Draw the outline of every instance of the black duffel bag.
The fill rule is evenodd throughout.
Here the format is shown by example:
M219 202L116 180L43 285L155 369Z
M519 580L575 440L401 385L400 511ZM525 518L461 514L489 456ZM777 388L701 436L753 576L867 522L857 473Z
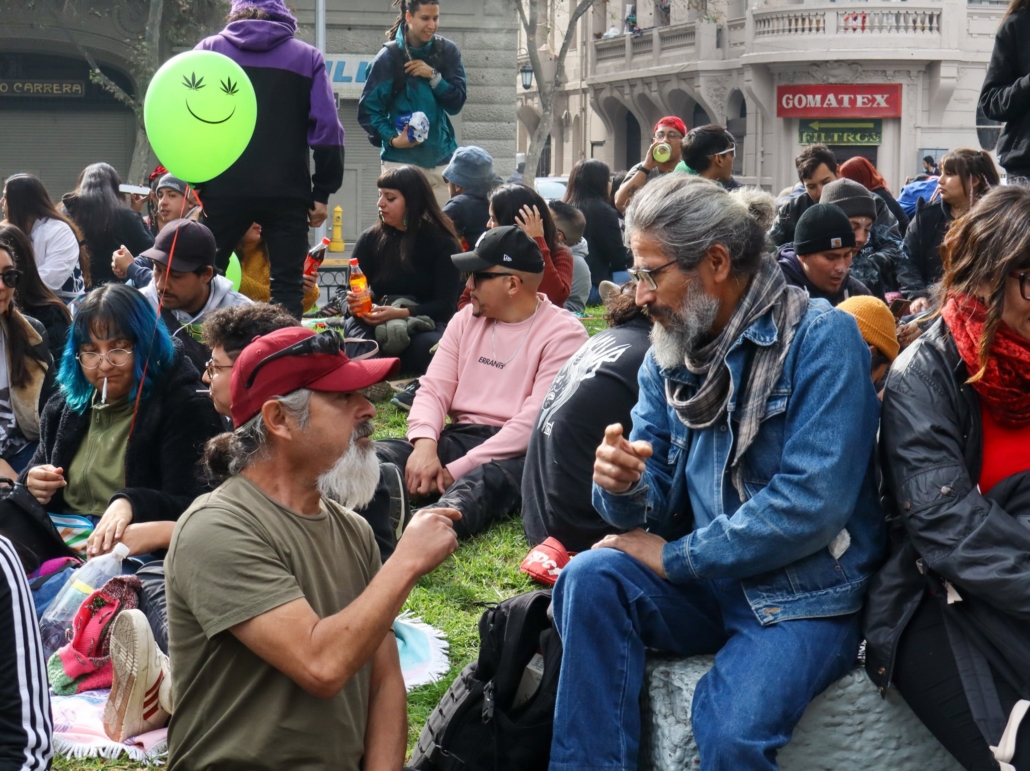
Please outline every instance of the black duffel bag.
M34 572L45 560L60 557L77 557L76 553L66 545L44 508L25 486L5 477L0 477L0 533L10 540L20 556L26 573Z

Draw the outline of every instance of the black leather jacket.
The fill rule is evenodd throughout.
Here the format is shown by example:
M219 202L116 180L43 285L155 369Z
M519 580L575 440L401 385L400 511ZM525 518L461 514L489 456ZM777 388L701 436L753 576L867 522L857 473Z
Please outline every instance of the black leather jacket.
M965 381L970 377L945 323L940 319L894 362L885 385L880 431L880 455L883 472L884 505L888 514L892 545L890 558L871 583L864 621L867 649L866 668L871 678L882 690L890 685L897 643L922 598L927 582L916 563L954 585L961 593L1022 620L1030 620L1030 530L1007 513L998 503L980 494L978 487L982 458L982 428L978 395Z

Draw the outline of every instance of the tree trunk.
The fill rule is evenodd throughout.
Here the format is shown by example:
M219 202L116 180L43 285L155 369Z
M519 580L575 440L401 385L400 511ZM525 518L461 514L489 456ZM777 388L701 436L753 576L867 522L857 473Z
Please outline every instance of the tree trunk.
M149 175L149 166L150 146L145 127L142 107L145 101L146 92L151 78L158 68L164 4L164 0L150 0L150 4L144 40L141 46L145 64L137 83L136 103L140 106L136 110L136 138L129 173L129 178L133 184L145 184Z
M148 186L150 152L150 145L143 121L142 116L138 115L136 119L136 138L127 183Z
M567 55L573 29L583 15L593 4L594 0L580 0L571 13L561 46L555 58L554 76L549 80L543 77L544 69L541 65L541 58L537 38L538 3L546 8L548 0L516 0L516 5L526 36L529 59L537 78L538 97L541 105L541 118L531 135L526 155L526 167L522 183L535 189L535 178L538 163L553 124L554 107L559 88L565 81L564 63ZM526 14L524 4L528 4L530 11ZM580 45L589 44L585 38Z

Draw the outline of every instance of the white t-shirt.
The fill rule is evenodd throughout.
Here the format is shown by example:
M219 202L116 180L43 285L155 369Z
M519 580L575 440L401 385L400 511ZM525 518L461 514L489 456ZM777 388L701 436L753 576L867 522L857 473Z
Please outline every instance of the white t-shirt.
M81 293L84 289L79 266L80 247L73 231L65 222L55 219L45 218L35 222L31 234L31 238L38 271L43 282L63 299L70 299Z

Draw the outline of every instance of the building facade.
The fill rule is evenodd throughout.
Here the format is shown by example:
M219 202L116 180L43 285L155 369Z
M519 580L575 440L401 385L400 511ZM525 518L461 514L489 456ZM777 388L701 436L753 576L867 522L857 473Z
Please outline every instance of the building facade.
M54 199L75 187L78 173L91 162L109 161L125 178L128 174L136 135L135 117L131 110L91 80L82 49L87 50L106 75L135 97L138 88L132 76L131 45L145 33L149 3L111 0L0 0L0 123L5 141L0 142L0 180L16 172L32 172L43 180ZM442 6L440 34L454 41L462 51L468 78L468 100L461 114L453 119L459 144L477 144L495 156L497 172L507 177L515 168L515 108L510 91L516 79L516 15L507 0L445 0ZM328 204L343 206L344 239L351 241L375 222L379 156L357 121L357 103L367 66L386 40L385 35L397 13L390 0L327 0L326 59L346 136L344 185ZM300 26L298 37L314 42L314 0L292 1ZM192 47L162 41L161 59ZM227 1L210 26L217 31L229 6Z
M958 147L979 148L977 99L1006 3L945 0L838 2L811 0L644 0L635 4L598 0L575 30L581 44L567 56L567 76L550 141L549 174L567 174L578 158L599 157L615 170L629 168L646 151L654 122L664 114L679 115L689 127L713 123L724 124L737 139L737 178L777 192L796 181L793 159L804 145L820 142L830 145L841 161L858 154L870 158L895 190L921 170L920 158ZM520 150L524 150L537 110L535 88L519 90ZM980 131L988 150L998 129Z

